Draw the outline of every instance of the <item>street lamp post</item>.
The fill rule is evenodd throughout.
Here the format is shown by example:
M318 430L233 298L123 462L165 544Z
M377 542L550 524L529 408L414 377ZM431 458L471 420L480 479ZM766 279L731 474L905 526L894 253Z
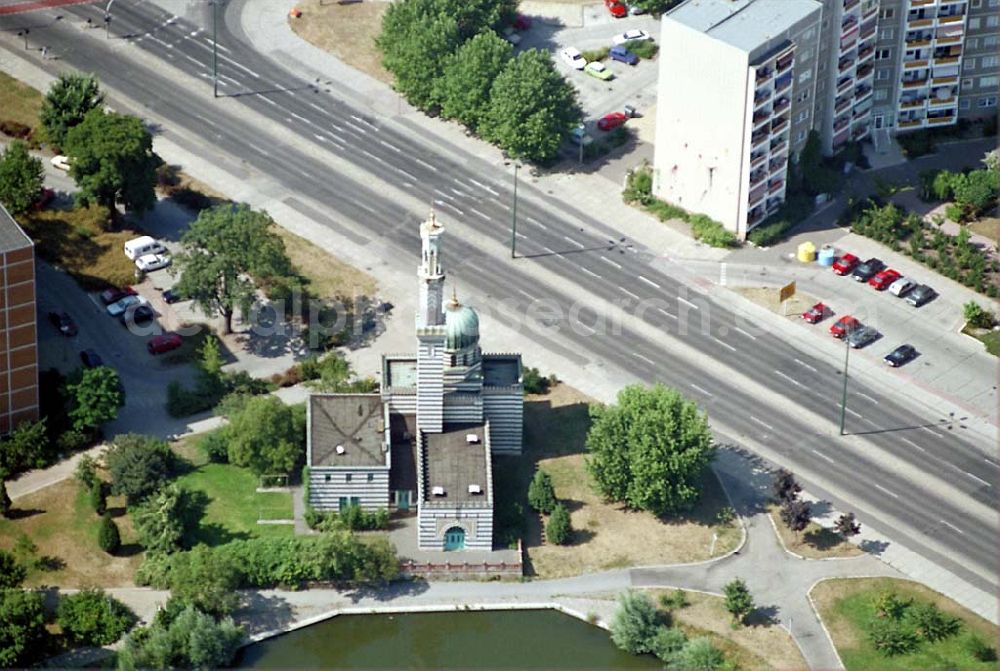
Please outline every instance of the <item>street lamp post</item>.
M24 38L25 50L28 50L28 36L30 33L30 29L26 28L17 33L18 36L22 36Z
M851 349L849 341L849 333L845 332L845 337L844 335L846 353L845 354L845 362L843 376L843 383L841 407L840 420L840 436L845 435L846 407L847 400L848 378L849 355Z
M519 163L515 161L514 164L513 202L512 209L512 223L511 246L511 258L516 259L516 244L517 204L517 197L518 175Z
M113 4L115 0L109 0L104 11L104 20L106 31L106 39L110 39L110 25L112 20L111 9Z

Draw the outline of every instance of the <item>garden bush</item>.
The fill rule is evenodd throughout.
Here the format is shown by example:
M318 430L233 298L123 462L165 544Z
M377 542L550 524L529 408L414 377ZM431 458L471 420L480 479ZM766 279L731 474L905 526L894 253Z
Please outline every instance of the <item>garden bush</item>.
M909 624L901 620L891 619L876 619L869 625L868 636L873 648L886 656L895 656L905 654L913 651L918 647L919 639Z
M990 645L979 636L975 634L970 634L966 639L964 643L965 648L973 658L981 662L991 662L997 660L997 652L996 648Z
M783 240L792 229L811 215L814 209L813 198L800 194L790 194L778 210L755 228L748 233L747 239L755 245L763 247L775 244Z
M713 247L722 248L737 246L737 240L734 234L730 231L724 228L722 224L703 214L693 214L689 218L694 238L703 242Z
M198 439L197 446L206 456L211 463L228 463L228 436L225 427L221 427L207 433Z
M61 597L57 609L56 620L66 636L74 642L81 645L98 646L110 645L122 637L137 621L135 614L123 603L99 589L84 589L74 594Z
M106 511L102 517L101 525L98 531L98 544L102 551L110 555L115 555L121 547L121 542L120 533L116 523Z
M102 481L98 480L92 484L89 490L88 495L89 502L96 515L103 516L106 510L106 503L107 489L106 484Z
M659 47L653 40L630 40L623 45L630 51L643 59L651 59L657 54Z
M608 58L610 47L604 47L596 49L582 51L583 58L588 62L598 61L602 61Z
M522 375L522 381L524 392L528 394L534 394L538 395L548 393L552 385L556 384L558 380L554 374L547 377L542 375L538 368L528 367L523 370Z
M572 527L570 517L565 505L561 503L557 503L554 507L551 515L545 527L545 534L548 541L557 545L565 545L569 543L572 537Z

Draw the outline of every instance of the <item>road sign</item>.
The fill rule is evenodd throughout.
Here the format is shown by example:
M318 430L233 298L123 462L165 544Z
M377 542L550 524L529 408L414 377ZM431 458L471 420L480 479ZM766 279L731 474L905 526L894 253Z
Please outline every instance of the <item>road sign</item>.
M779 301L782 302L786 301L795 295L796 289L796 285L794 280L788 284L784 286L780 289L779 297Z

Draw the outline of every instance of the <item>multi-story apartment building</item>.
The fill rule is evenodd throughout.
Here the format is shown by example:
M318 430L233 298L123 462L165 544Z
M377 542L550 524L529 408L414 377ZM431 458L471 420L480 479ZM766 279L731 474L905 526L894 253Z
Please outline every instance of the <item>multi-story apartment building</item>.
M8 434L21 421L38 419L39 407L36 324L34 249L32 240L24 233L5 209L0 204L0 435Z
M653 192L670 202L717 219L742 238L784 202L787 165L802 150L810 130L818 131L823 152L830 155L852 141L870 139L872 135L953 124L960 118L983 118L995 114L1000 83L1000 0L687 0L662 18L660 77Z

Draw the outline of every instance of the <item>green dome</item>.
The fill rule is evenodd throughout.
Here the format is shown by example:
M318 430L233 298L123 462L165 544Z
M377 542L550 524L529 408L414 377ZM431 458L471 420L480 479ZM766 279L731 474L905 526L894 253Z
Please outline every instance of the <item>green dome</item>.
M445 319L446 323L446 350L459 350L477 346L479 338L479 321L477 313L471 308L460 304L454 297L446 307Z

